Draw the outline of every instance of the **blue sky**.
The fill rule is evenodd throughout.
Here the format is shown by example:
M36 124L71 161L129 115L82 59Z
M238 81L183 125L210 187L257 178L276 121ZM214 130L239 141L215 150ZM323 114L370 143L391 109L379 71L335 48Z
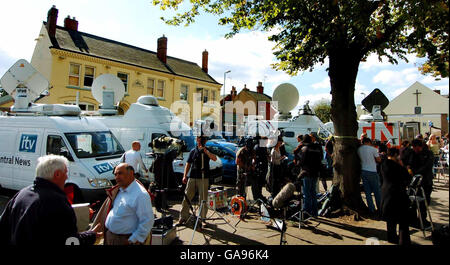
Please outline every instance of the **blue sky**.
M0 42L0 78L15 61L22 58L30 61L35 45L34 39L38 36L42 23L47 17L48 11L54 4L59 11L57 24L62 26L64 18L70 15L79 21L79 31L85 32L129 44L156 52L157 39L164 34L168 39L168 55L195 62L201 66L201 53L206 49L209 53L209 74L220 83L224 83L224 71L231 70L225 81L227 94L233 85L240 91L245 85L254 91L259 81L264 83L264 92L271 96L275 88L281 83L292 83L297 87L300 96L299 105L308 100L313 103L323 99L331 99L329 79L326 70L327 64L315 66L313 72L304 72L292 77L282 72L273 70L269 64L276 62L272 52L273 43L267 40L268 33L258 32L243 32L230 39L222 37L229 31L227 27L217 25L217 18L209 14L198 17L195 23L188 27L167 26L160 20L161 16L169 17L171 12L161 11L147 0L120 1L86 0L71 1L55 0L18 0L2 2L0 19L2 40ZM399 61L399 65L392 65L386 62L379 62L376 56L370 56L366 62L360 65L356 86L355 99L357 104L374 89L378 88L391 100L417 81L422 83L432 89L440 89L442 94L448 94L449 88L448 78L436 82L433 77L420 75L416 64L424 61L410 54L410 62Z

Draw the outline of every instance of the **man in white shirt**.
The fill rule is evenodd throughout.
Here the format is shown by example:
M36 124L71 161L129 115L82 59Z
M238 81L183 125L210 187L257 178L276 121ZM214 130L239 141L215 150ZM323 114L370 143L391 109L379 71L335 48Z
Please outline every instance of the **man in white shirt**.
M113 202L113 206L106 218L105 225L106 229L104 243L106 245L144 244L152 229L154 222L154 216L150 196L144 187L138 183L133 175L130 165L122 163L115 168L114 172L115 178L119 187L119 191Z
M378 150L371 145L372 143L370 139L365 136L362 140L362 145L358 149L358 155L361 161L361 175L366 196L366 199L369 210L373 213L375 212L375 208L372 197L372 192L374 193L377 209L380 209L381 197L379 177L377 173L376 163L380 163L381 159L378 153Z
M140 170L142 170L147 173L149 171L148 170L144 164L141 156L140 151L141 146L139 141L136 141L132 142L132 149L131 149L123 154L120 160L121 162L126 163L133 167L134 172L139 174Z

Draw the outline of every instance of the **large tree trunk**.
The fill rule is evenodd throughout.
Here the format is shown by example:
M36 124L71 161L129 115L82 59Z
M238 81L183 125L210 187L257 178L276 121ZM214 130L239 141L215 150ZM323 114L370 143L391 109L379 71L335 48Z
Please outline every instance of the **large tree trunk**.
M348 48L336 50L330 54L329 77L330 77L332 97L331 106L331 118L333 122L335 134L334 163L335 174L334 175L333 184L338 185L345 206L357 212L365 211L366 207L361 197L360 186L360 160L357 154L358 142L357 133L358 127L356 110L354 100L354 93L359 64L361 59L358 55L358 51L354 51Z

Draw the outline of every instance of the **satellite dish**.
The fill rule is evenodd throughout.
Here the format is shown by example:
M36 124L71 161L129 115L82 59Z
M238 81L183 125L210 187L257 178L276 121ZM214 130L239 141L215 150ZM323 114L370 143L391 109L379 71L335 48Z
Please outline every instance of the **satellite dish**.
M93 82L91 92L93 96L100 104L100 108L102 109L98 111L102 114L106 114L113 115L117 114L117 106L124 96L125 94L125 88L123 82L119 78L114 75L110 74L102 74L96 78Z
M272 99L273 101L277 101L278 103L279 118L290 118L290 111L296 107L298 103L299 99L299 94L297 88L293 85L289 83L283 83L276 88L273 94Z
M29 63L25 59L20 59L6 72L0 80L3 89L15 99L15 103L11 110L20 111L27 111L30 103L35 99L40 96L42 92L46 90L49 86L49 81L41 74Z

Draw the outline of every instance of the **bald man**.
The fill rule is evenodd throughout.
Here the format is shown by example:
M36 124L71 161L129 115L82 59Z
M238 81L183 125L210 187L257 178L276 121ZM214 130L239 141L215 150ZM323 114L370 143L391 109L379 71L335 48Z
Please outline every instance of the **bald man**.
M113 201L113 205L106 218L105 225L106 230L104 244L110 245L144 244L149 235L154 222L154 216L150 196L144 187L137 182L133 174L132 167L126 163L120 163L114 170L115 179L119 190Z
M142 170L147 173L149 171L146 167L143 162L142 157L140 152L141 146L139 141L136 141L132 142L132 149L131 149L123 154L120 160L121 162L126 163L133 167L134 172L138 174L139 174L140 170Z

